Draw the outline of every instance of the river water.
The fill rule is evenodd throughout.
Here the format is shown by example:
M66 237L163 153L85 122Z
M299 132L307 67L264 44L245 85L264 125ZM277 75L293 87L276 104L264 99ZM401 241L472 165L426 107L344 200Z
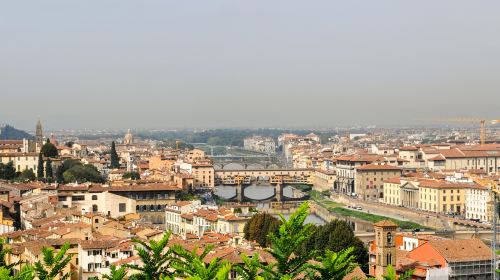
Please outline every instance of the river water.
M249 198L258 200L268 198L274 194L274 187L267 185L251 185L245 188L245 196ZM221 197L226 198L234 197L236 194L236 186L230 186L220 185L215 188L215 194ZM318 216L313 214L312 214L307 217L305 222L314 224L319 225L325 224L325 221ZM283 188L283 195L289 197L293 197L293 191L291 186L287 186ZM265 208L269 208L269 203L257 203L257 208L260 209ZM289 214L285 214L284 217L287 218L291 215Z
M274 194L274 186L264 185L251 185L245 188L245 196L249 198L259 200L267 198ZM224 198L228 198L232 197L236 195L236 186L230 186L220 185L215 188L215 194L219 196ZM288 197L292 197L292 186L287 186L283 188L283 195Z

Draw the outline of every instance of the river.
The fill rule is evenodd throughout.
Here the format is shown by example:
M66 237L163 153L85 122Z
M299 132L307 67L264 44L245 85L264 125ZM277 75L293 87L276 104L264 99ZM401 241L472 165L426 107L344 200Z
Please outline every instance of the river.
M252 199L264 199L269 197L273 195L274 191L274 187L267 185L251 185L245 188L245 196ZM365 223L346 217L342 216L338 218L345 220L350 223L353 228L353 230L362 232L367 231L373 231L372 223ZM220 185L215 188L215 194L221 197L226 198L234 197L236 194L236 187L234 186ZM325 221L317 215L311 214L306 218L306 223L310 223L318 225L322 225L325 224ZM286 186L283 190L284 196L291 197L293 196L292 186ZM269 208L269 203L257 203L257 208L262 209ZM288 218L290 214L286 214L285 217Z

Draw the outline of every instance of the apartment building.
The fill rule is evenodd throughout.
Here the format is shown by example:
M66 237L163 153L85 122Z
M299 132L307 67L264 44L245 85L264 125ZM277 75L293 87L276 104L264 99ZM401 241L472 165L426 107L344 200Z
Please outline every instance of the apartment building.
M377 164L369 164L356 167L355 187L356 193L360 198L366 200L378 201L384 199L384 179L391 178L400 177L402 173L402 169L396 166L394 166L383 164L375 165Z
M268 154L274 154L276 151L276 144L273 138L271 137L257 136L253 136L244 139L244 149L260 152Z
M356 168L361 167L359 166L375 163L383 163L386 159L382 156L370 154L354 154L352 155L348 155L337 157L335 161L337 179L334 185L334 191L340 193L349 194L353 194L357 192L355 188Z
M400 206L438 213L452 213L461 215L465 214L466 198L466 190L479 188L478 185L472 182L452 182L445 180L425 178L419 178L404 177L400 178L392 178L384 181L384 198L383 202L387 204Z
M17 172L22 172L23 170L32 169L36 175L38 165L38 161L39 153L32 153L16 152L14 153L0 153L0 163L6 164L12 162Z

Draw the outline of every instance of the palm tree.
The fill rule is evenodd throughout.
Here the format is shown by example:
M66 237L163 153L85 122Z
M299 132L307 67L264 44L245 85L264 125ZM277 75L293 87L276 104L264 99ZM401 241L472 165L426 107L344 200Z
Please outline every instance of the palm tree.
M105 279L108 280L122 280L126 278L127 272L126 267L121 267L117 269L118 268L114 265L111 265L110 270L110 274L104 275L102 277L103 280Z
M243 264L238 264L233 267L234 270L242 280L262 280L264 279L260 274L262 270L262 266L259 259L259 255L256 253L250 258L246 255L245 254L241 254L241 259L242 257Z
M312 270L310 272L308 276L310 280L341 280L355 268L355 263L353 262L355 258L353 254L354 249L355 248L351 247L338 253L331 251L327 249L324 257L318 257L317 259L321 262L319 265L315 264L311 265Z
M36 262L34 266L34 270L39 280L55 280L57 276L59 280L65 280L70 278L72 272L62 273L71 260L71 256L66 254L70 247L70 243L65 243L61 248L57 254L54 253L54 248L48 248L46 247L42 248L43 259L43 263L40 261Z
M282 222L277 234L270 233L269 237L271 245L267 250L274 258L276 262L264 268L264 279L284 279L281 277L288 276L294 278L307 270L310 266L307 262L317 255L316 249L300 254L303 243L309 239L314 232L314 228L312 224L308 224L304 225L304 222L309 213L308 209L309 207L306 201L287 220L280 214L280 218Z
M14 276L11 275L11 270L5 267L0 267L0 279L5 280L33 280L34 278L33 271L33 267L29 266L24 266L19 273Z
M191 280L210 280L214 279L221 280L226 280L229 278L229 274L231 270L231 264L225 261L221 261L217 258L212 259L207 265L204 261L204 258L209 254L213 247L209 245L210 246L205 247L201 254L197 254L198 248L189 251L178 245L174 245L174 250L176 257L172 264L172 268L174 268L176 276Z
M171 275L171 272L167 271L172 259L172 254L173 250L170 248L165 252L172 232L167 232L159 242L152 240L147 243L138 239L132 239L133 242L137 244L134 248L136 252L143 264L142 267L131 263L123 266L139 272L136 274L132 275L131 279L159 280L162 277Z
M22 264L22 261L19 261L15 263L7 264L6 258L9 253L11 253L11 249L9 248L5 248L5 240L0 238L0 267L3 267L9 270L10 270L20 264Z

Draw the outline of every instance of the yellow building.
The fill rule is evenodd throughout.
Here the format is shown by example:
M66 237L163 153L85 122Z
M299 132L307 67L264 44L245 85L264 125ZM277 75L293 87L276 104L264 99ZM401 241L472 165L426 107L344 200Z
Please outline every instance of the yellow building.
M12 161L15 168L17 172L21 172L24 170L28 169L32 169L36 175L38 163L38 153L2 153L4 154L0 154L0 163L6 164Z
M465 190L472 185L476 185L473 183L460 183L448 182L440 180L422 180L420 183L420 207L421 209L435 212L464 214L465 208Z
M389 165L385 165L367 164L356 168L355 183L355 191L361 199L366 200L371 200L376 201L383 200L384 196L384 180L390 178L401 177L402 169L396 166Z

